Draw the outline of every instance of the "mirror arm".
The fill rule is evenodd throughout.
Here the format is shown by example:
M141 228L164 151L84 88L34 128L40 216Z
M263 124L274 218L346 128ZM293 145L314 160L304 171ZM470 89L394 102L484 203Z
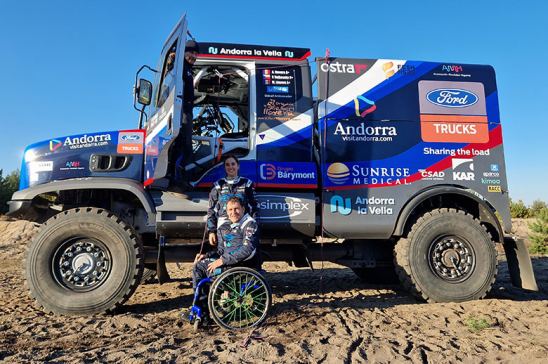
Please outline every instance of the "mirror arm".
M138 94L137 90L138 78L141 71L146 68L147 69L155 73L156 73L160 72L152 68L147 65L144 65L140 67L135 76L135 79L133 91L134 100L133 101L133 105L134 109L140 112L139 125L139 129L141 129L142 128L143 114L145 115L145 121L147 120L147 116L144 112L145 105L143 105L142 109L138 109L136 105L137 105L137 94Z

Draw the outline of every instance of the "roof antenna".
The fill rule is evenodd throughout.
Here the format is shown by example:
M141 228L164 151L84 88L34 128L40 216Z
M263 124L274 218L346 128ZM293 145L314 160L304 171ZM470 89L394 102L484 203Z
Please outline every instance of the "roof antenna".
M191 32L187 30L187 34L189 35L191 39L195 41L195 40L194 36L190 33Z

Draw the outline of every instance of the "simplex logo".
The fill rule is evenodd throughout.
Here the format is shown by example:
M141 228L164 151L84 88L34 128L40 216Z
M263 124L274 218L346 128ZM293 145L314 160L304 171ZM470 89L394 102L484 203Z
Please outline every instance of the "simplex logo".
M469 107L477 103L479 99L477 95L472 92L466 90L460 89L451 89L439 89L433 90L427 93L426 97L429 102L436 105L444 107L455 108Z
M366 64L351 64L341 63L337 61L332 63L322 63L320 66L320 70L323 72L344 73L355 74L359 75L366 72L368 67Z
M279 195L257 195L258 206L261 211L260 220L266 220L281 219L295 217L300 215L306 211L310 211L310 201L304 201L301 199L296 197Z

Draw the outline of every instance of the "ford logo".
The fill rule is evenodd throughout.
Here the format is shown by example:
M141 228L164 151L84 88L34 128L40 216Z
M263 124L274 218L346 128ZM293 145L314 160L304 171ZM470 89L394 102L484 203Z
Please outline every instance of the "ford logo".
M477 95L469 91L460 89L437 89L429 92L426 96L428 101L436 105L444 107L456 108L467 107L476 104L479 99Z
M128 135L122 135L121 140L124 141L137 141L141 139L141 136L137 134L132 134Z

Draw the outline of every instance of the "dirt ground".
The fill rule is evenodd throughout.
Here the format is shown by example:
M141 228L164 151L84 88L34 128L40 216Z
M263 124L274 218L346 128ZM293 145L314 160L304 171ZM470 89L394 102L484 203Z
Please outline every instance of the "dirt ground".
M65 317L42 313L28 296L21 271L24 245L37 230L30 223L0 221L0 361L12 363L23 362L118 362L131 363L154 362L209 362L214 361L240 363L273 362L307 363L362 362L399 362L406 361L428 363L545 362L548 357L548 326L544 326L548 311L548 257L533 257L533 265L541 291L537 293L526 292L511 286L506 264L501 256L497 281L487 299L457 304L428 304L417 301L397 286L374 286L361 283L349 269L332 264L316 265L316 270L290 268L286 264L270 263L265 266L274 292L274 304L270 318L256 333L263 339L251 339L246 348L243 344L250 332L232 334L213 327L195 334L181 314L191 303L190 265L167 265L175 281L163 285L151 284L140 285L131 299L114 315L100 315L84 317Z

